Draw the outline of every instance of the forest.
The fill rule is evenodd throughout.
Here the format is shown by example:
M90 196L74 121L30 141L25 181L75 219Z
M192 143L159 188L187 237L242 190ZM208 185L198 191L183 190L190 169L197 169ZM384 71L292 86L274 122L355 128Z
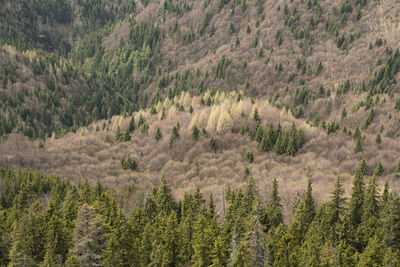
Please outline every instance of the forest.
M400 12L398 1L353 0L0 0L0 266L136 266L358 266L400 266L400 82Z
M348 198L342 184L341 177L337 177L331 186L330 201L323 203L314 201L311 179L304 193L292 202L293 216L289 218L283 214L277 179L273 179L269 196L260 195L259 190L252 177L248 178L246 186L237 190L227 187L222 207L218 212L212 194L206 196L197 189L193 192L186 192L180 201L175 198L166 177L161 177L158 186L151 189L143 203L137 203L133 210L125 210L121 199L99 182L93 188L84 179L77 187L54 176L46 176L38 172L14 171L8 168L0 168L0 238L0 264L6 266L211 266L399 266L400 232L400 198L393 195L387 183L382 189L378 185L375 176L367 177L364 162L354 173L352 190Z

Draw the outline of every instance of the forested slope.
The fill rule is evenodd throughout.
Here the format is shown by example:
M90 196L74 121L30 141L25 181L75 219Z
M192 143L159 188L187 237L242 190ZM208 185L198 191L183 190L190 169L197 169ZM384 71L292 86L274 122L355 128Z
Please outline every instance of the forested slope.
M287 223L283 225L280 194L276 179L272 183L269 196L260 195L253 179L249 178L246 186L239 190L227 189L223 208L218 215L212 195L206 197L198 190L192 193L185 193L184 199L177 201L174 197L165 177L161 178L159 186L152 189L141 206L127 213L120 209L122 199L113 197L112 193L99 183L94 188L83 182L77 187L61 181L56 177L46 177L41 174L24 171L14 172L9 169L0 169L0 230L0 264L12 266L135 266L163 265L176 266L191 265L198 266L331 266L336 264L342 266L399 266L400 199L392 195L390 188L386 184L382 192L378 192L375 177L365 178L362 164L355 173L351 197L346 200L340 178L332 186L329 202L317 204L313 198L311 181L307 185L305 194L300 196L293 206L294 217Z

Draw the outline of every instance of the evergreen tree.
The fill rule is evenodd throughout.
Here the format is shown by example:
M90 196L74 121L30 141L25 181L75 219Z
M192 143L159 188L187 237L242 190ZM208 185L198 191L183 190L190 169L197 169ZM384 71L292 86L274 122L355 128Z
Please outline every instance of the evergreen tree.
M359 168L361 172L362 175L365 176L368 174L368 169L365 159L363 159L361 163Z
M160 128L157 128L155 135L155 139L157 142L161 140L162 138L162 134L160 130Z
M257 107L254 109L253 118L253 120L258 124L260 123L261 119L259 115L259 113Z
M192 259L193 266L207 266L211 265L211 254L216 237L216 219L215 217L210 221L207 220L206 216L200 214L194 228L193 243L194 253Z
M275 227L282 223L283 222L282 209L281 211L282 206L280 202L280 198L278 194L278 184L276 178L274 178L272 184L272 190L267 205L265 214L263 220L267 230L271 228L271 227Z
M221 235L218 235L215 240L213 250L211 251L211 255L212 263L209 267L222 267L227 266L228 258L227 260L228 249L226 243L224 239Z
M356 144L354 150L355 153L363 152L362 142L362 138L360 135L357 139Z
M252 260L253 256L248 244L245 240L242 240L239 244L233 260L230 265L230 266L235 267L248 267L253 266L252 264Z
M192 138L196 141L198 141L200 133L200 132L196 124L194 126L193 124L192 131Z
M328 234L330 239L333 243L335 248L339 242L339 238L342 234L343 214L344 216L345 206L344 189L342 185L340 177L337 177L335 182L333 192L332 190L330 200L328 203L328 214L327 221L329 229L328 230Z
M381 162L379 162L375 170L374 171L373 175L376 176L382 176L384 174L384 170L383 166Z
M132 116L127 129L128 129L129 133L132 133L135 129L135 127L134 116Z
M210 146L212 150L216 153L218 148L218 146L216 140L212 137L211 136L210 142Z
M377 144L381 144L382 142L381 136L379 133L376 135L375 142Z

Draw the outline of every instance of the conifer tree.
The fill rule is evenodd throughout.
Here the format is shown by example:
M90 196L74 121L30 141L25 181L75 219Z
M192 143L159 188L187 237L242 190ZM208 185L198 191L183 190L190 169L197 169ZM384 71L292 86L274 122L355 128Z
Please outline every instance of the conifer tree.
M251 267L252 265L252 260L253 256L248 244L245 240L242 240L239 244L236 252L232 262L231 262L230 266L235 267Z
M211 253L211 257L212 261L210 267L223 267L227 266L228 258L227 260L228 249L226 243L224 239L221 235L218 235L215 240L213 249L212 249Z
M377 144L381 144L382 142L381 136L379 133L376 135L375 142Z
M259 113L257 107L254 109L253 118L253 120L258 124L259 124L261 119L260 118Z
M272 183L272 189L266 209L266 213L265 213L263 221L267 228L267 230L271 228L271 227L275 227L282 223L283 222L282 218L282 212L281 208L282 206L280 202L280 198L278 194L278 184L276 179L275 177Z
M162 212L166 215L170 213L171 211L175 209L176 204L172 195L172 191L169 185L167 184L165 176L161 176L161 183L159 188L157 192L157 197L156 202L160 212Z
M328 203L328 228L329 226L328 232L330 239L334 244L335 248L339 241L339 237L341 234L343 219L345 209L345 205L344 190L340 177L337 177L335 182L333 192L332 190L330 200Z
M365 176L368 174L368 169L365 159L363 159L361 163L359 168L361 172L362 175Z
M200 214L194 228L193 243L194 253L192 259L193 265L198 267L203 266L207 266L211 265L211 254L217 233L216 232L216 221L215 217L210 221L207 220L206 216Z
M357 139L356 144L354 150L355 153L363 152L362 142L362 138L360 135Z
M259 143L261 143L264 133L264 131L261 125L259 124L257 124L256 129L254 136L254 140Z
M364 192L363 171L361 167L357 169L353 180L352 194L351 195L349 207L347 215L347 218L350 225L355 229L356 229L361 222L362 221L364 201Z
M162 134L160 130L160 128L157 128L155 135L155 139L157 142L161 140L162 138Z
M128 129L129 133L132 133L135 129L135 127L134 116L132 116L127 129Z
M211 136L210 142L210 146L212 150L216 153L218 148L218 146L216 140L212 137Z
M9 252L9 259L10 261L8 266L12 267L27 266L34 266L34 260L31 256L29 245L25 239L24 234L25 234L24 225L20 224L16 221L14 221L12 234L11 236L12 240L12 244L11 248Z
M375 170L374 171L373 175L376 176L382 176L384 174L384 170L383 166L381 162L379 162Z
M192 138L196 141L198 141L200 133L200 131L195 123L192 128Z

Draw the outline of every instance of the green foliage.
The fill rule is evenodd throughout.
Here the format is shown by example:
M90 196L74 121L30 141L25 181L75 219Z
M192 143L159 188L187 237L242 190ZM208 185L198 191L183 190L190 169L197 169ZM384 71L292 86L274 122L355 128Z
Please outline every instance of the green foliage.
M209 143L212 150L216 153L218 148L218 145L216 140L212 137L211 138Z
M157 142L161 140L162 138L162 134L160 128L157 128L155 135L155 139Z
M55 177L47 177L40 174L0 168L0 182L4 185L0 190L0 262L6 266L92 266L96 265L111 266L144 266L153 265L184 266L188 265L201 266L288 266L298 264L306 266L329 266L337 262L344 266L397 266L399 261L400 199L391 195L387 184L381 198L375 177L370 178L365 189L361 168L356 171L350 200L348 204L344 196L344 190L339 177L336 181L329 202L321 204L318 212L312 194L312 183L308 182L307 190L297 203L292 218L283 224L282 207L276 179L274 178L266 206L259 193L254 181L250 176L245 188L235 191L228 188L225 195L226 206L225 213L217 218L215 204L212 197L207 202L198 188L194 193L186 193L179 203L174 200L171 188L162 176L159 186L152 189L141 206L135 208L127 215L122 211L120 198L114 198L110 190L98 183L94 189L87 182L76 187ZM44 196L50 196L50 201L44 201Z
M136 170L137 166L137 162L133 159L130 158L130 156L129 154L127 158L122 158L121 161L121 165L124 170L129 170L133 171Z

